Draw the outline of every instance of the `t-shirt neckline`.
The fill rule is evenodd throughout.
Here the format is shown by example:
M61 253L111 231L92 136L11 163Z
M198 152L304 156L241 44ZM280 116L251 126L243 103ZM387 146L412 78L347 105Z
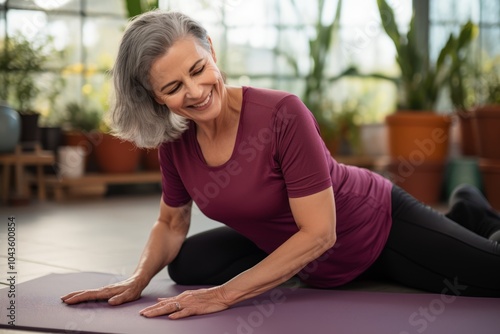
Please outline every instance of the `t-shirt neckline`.
M196 157L201 163L205 168L210 169L217 170L225 168L231 161L233 161L237 152L237 148L241 140L243 123L243 119L245 111L245 95L248 90L248 87L242 85L242 105L238 122L238 126L237 133L233 150L230 157L227 161L220 165L214 166L208 165L203 155L203 153L199 144L196 137L196 124L192 120L190 128L192 129L190 135L192 144L196 153Z

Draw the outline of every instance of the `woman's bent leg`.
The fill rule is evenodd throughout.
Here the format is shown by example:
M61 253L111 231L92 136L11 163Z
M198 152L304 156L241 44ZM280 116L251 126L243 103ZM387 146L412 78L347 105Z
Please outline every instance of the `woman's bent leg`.
M401 189L395 186L392 193L392 212L393 222L390 234L385 248L375 265L377 272L382 272L385 276L405 285L437 293L460 295L500 297L500 243L488 239L478 235L421 203Z
M266 253L261 250L252 242L229 227L221 227L194 235L186 239L179 253L175 259L167 268L170 276L176 283L186 285L217 285L222 284L242 272L252 267L266 257Z

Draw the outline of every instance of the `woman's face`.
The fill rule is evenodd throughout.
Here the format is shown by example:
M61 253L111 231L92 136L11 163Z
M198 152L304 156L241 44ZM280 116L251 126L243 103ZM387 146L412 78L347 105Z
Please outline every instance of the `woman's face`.
M222 76L215 63L216 59L212 48L208 50L200 45L194 37L187 37L174 43L163 56L159 57L153 64L150 71L150 78L156 101L167 106L174 113L197 122L211 121L218 116L221 110L221 94L224 84Z

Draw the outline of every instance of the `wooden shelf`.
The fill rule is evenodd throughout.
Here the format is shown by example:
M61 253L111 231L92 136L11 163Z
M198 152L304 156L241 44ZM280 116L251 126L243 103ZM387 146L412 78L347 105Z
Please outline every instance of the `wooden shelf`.
M0 163L3 167L1 196L4 203L8 202L10 194L11 172L11 167L14 166L15 193L14 198L17 200L29 200L29 189L25 169L26 166L36 166L36 183L38 187L38 198L41 202L46 199L45 179L43 167L47 165L51 165L55 164L55 157L52 152L42 150L39 145L35 145L35 151L24 152L19 144L14 153L0 154Z
M78 178L63 178L55 176L50 176L46 178L46 183L49 188L53 190L56 201L60 201L64 199L67 191L72 188L77 188L101 186L106 187L113 184L130 184L161 183L161 173L158 171L141 171L141 172L126 174L114 174L94 173L90 173Z

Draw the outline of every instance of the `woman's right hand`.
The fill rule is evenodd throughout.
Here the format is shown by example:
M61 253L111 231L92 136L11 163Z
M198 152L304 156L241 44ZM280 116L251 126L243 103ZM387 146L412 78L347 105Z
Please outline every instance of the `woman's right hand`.
M146 286L148 284L140 283L139 279L133 277L126 280L113 284L98 289L82 290L73 292L61 297L61 300L65 303L69 305L77 304L83 302L90 301L107 300L110 305L118 305L136 300L140 298L142 291Z

